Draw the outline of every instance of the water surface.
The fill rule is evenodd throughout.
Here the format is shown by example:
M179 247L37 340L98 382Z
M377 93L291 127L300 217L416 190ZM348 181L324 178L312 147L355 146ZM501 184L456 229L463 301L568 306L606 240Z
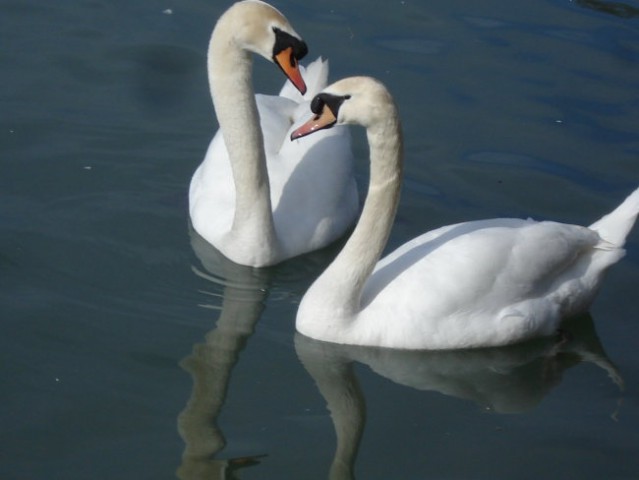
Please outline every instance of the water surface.
M295 335L294 315L303 293L340 246L262 271L238 268L221 261L188 227L186 194L189 181L217 127L208 93L204 54L212 25L229 2L196 0L156 2L0 0L2 90L0 204L0 363L1 397L0 476L4 479L221 478L300 479L348 478L350 468L358 479L415 478L639 478L639 316L639 228L629 236L626 258L611 270L590 314L566 325L571 337L561 343L548 339L521 346L477 352L413 353L323 345ZM310 58L320 55L330 58L333 80L352 74L375 75L394 93L402 116L406 142L405 185L389 249L430 228L463 220L510 215L588 224L611 209L639 184L639 6L633 2L579 1L350 1L296 2L283 0L276 3L310 45ZM254 64L256 90L275 93L284 80L277 70L261 59ZM367 178L367 149L362 131L353 131L362 192Z

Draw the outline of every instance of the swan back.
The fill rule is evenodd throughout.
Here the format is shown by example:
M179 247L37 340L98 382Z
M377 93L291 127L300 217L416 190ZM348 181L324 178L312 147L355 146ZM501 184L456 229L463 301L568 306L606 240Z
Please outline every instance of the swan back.
M297 103L308 102L316 95L322 91L327 85L329 72L329 63L328 59L324 59L320 57L306 66L300 65L301 74L307 86L307 91L303 96L299 91L291 82L285 82L279 93L279 97L290 99ZM304 118L308 115L309 103L303 103L304 110L295 118Z

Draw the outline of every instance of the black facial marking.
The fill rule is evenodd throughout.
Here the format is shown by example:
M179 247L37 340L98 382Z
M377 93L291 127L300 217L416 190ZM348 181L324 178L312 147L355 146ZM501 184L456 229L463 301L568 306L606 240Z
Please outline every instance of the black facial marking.
M318 115L322 112L325 102L324 98L327 94L318 94L312 99L310 108L311 108L312 113Z
M352 97L349 95L340 96L327 93L321 93L316 95L313 99L311 103L311 110L314 114L319 115L322 111L325 105L329 108L335 117L337 118L339 109L344 101Z
M291 66L294 66L294 59L298 61L305 57L308 52L308 48L305 42L273 26L273 31L274 31L276 40L273 49L273 58L282 51L290 47L293 49L293 54L291 60Z

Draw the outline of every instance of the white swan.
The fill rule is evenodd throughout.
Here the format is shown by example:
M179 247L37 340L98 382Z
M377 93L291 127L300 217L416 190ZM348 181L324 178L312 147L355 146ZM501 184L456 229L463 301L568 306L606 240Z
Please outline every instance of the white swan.
M361 216L351 236L336 259L314 283L303 298L297 314L296 326L299 332L312 338L339 343L410 349L450 349L506 345L530 338L554 333L563 318L586 310L594 297L605 270L624 255L623 245L639 211L639 188L615 210L587 228L553 222L513 219L496 219L463 223L440 228L422 235L403 245L376 264L387 241L398 203L401 182L402 150L401 126L393 99L382 84L372 78L357 77L338 81L313 99L312 110L316 116L292 134L294 139L335 124L357 124L365 126L370 147L370 185Z
M339 238L357 218L358 200L348 129L343 128L324 137L299 144L287 141L295 122L300 123L308 112L308 104L299 93L286 84L278 96L254 95L251 84L252 52L276 62L302 94L307 90L296 62L307 53L306 45L281 13L266 3L255 0L246 0L233 5L220 17L213 31L208 50L208 71L210 88L220 129L212 140L203 162L192 177L189 194L189 206L192 225L199 234L235 263L256 267L267 266L325 246ZM328 63L319 59L306 68L309 98L326 86Z

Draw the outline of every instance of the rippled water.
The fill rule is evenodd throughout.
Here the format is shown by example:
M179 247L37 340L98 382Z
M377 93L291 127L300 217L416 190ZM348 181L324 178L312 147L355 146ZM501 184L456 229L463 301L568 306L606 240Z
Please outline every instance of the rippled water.
M0 477L4 479L229 478L346 478L351 465L358 479L417 478L637 478L639 434L639 227L629 236L627 256L611 270L590 314L566 325L571 337L561 344L549 339L515 347L475 352L415 353L323 345L294 335L294 313L304 291L336 252L337 247L260 272L237 268L221 260L188 227L186 190L216 126L206 81L205 50L212 25L228 2L196 0L156 2L0 0L2 90L0 204L0 366L1 396ZM311 54L330 57L333 79L357 73L378 76L394 93L402 115L406 145L405 186L389 249L430 228L463 220L511 215L588 224L609 210L639 184L639 4L591 0L506 1L278 1L277 5L309 43ZM275 93L284 79L270 64L255 62L255 89ZM354 132L362 190L367 179L366 144L361 131Z

